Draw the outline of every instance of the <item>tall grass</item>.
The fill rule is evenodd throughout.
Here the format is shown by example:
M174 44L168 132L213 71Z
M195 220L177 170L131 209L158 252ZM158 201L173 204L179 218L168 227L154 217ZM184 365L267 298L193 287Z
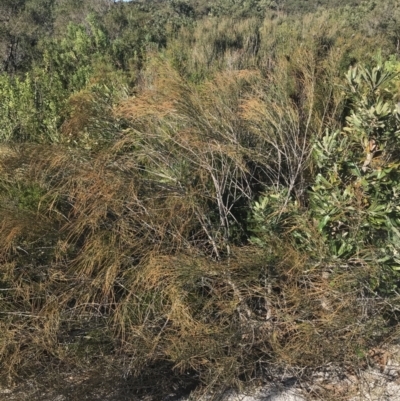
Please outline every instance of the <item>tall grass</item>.
M94 84L70 96L59 144L21 143L0 148L0 264L0 357L3 381L70 369L93 376L103 373L108 386L113 377L123 378L131 393L138 395L153 391L156 398L169 391L174 381L187 388L196 385L198 392L241 385L263 377L280 378L289 367L305 378L311 370L331 364L363 365L368 349L397 336L397 298L385 299L373 292L374 283L384 278L378 262L356 259L345 261L331 257L316 224L307 213L307 191L317 169L310 157L313 143L328 130L341 129L346 109L341 70L362 52L323 14L306 16L299 22L282 16L264 21L249 19L234 25L231 20L204 19L193 28L184 28L163 52L149 52L131 97ZM251 218L254 202L262 193L283 194L271 215L283 217L279 233L272 233L262 248L248 242L253 230L265 230ZM307 233L308 249L294 240L293 232ZM99 382L88 380L83 385L88 389ZM375 39L367 38L362 46L371 46Z

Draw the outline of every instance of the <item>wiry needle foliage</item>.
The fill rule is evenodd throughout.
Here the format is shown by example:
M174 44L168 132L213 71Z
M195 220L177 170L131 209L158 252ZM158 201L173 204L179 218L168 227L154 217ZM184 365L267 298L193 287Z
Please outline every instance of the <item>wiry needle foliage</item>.
M47 60L49 86L54 69L70 68L70 82L61 74L55 82L63 87L60 115L40 127L30 117L18 126L6 109L0 116L8 123L0 150L0 358L3 379L9 381L42 375L53 379L62 371L83 377L83 388L128 388L130 397L151 393L158 400L176 385L202 393L283 377L289 369L305 379L312 369L350 364L362 368L370 347L387 342L398 336L398 275L380 255L390 249L390 263L396 261L398 136L399 118L393 103L399 91L395 73L388 75L388 86L370 94L354 68L347 75L354 90L350 96L343 70L378 39L364 37L360 49L352 41L348 24L342 19L343 36L328 12L303 16L300 22L276 9L270 19L251 18L234 25L231 19L207 19L170 29L168 43L159 46L142 32L136 32L143 46L129 59L118 54L124 46L105 34L105 29L92 15L88 34L83 26L69 26L70 37L47 51L54 55L54 65ZM82 51L97 55L89 69L72 62ZM379 70L365 67L364 80ZM31 86L25 84L29 103L34 97ZM131 69L123 73L114 65L131 65ZM392 58L387 68L397 70L398 62ZM34 116L43 108L37 101ZM4 78L3 90L12 88Z

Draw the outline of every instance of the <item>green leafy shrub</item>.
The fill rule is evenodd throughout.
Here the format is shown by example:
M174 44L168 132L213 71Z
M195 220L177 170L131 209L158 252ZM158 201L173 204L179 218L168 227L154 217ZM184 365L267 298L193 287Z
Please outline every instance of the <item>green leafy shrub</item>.
M330 247L332 254L341 257L358 257L373 246L376 259L397 269L399 261L396 249L399 243L398 228L400 222L398 196L400 177L398 172L399 160L399 112L392 93L387 88L396 75L381 66L371 68L351 68L347 76L347 86L350 111L342 132L327 132L325 136L314 145L314 159L319 168L317 177L310 193L310 211L313 218L317 220L318 226Z
M1 124L0 137L1 142L13 141L22 142L28 141L35 142L56 142L59 140L58 131L61 119L61 110L63 106L63 100L64 92L61 81L56 73L48 74L46 70L38 68L27 73L21 77L11 77L4 74L0 75L0 94L2 97L2 106L0 109L0 122Z

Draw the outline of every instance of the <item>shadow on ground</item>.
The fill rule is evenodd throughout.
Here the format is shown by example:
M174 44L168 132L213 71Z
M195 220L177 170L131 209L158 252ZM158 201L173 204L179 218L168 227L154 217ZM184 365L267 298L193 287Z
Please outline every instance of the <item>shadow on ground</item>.
M172 371L172 366L166 363L163 365L151 366L146 370L146 374L138 377L127 375L120 371L106 367L102 369L78 370L67 372L40 372L39 374L24 378L13 386L0 386L0 398L4 401L77 401L85 400L100 401L174 401L186 396L200 384L193 374L178 375Z

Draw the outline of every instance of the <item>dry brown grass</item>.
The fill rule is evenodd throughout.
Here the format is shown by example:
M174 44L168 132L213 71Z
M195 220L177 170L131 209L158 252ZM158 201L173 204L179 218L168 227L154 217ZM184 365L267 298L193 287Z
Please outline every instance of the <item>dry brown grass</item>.
M330 258L318 237L312 244L317 247L311 255L298 249L290 238L290 230L306 228L317 237L319 233L305 215L283 228L281 236L271 239L267 250L248 245L243 218L260 189L285 186L302 201L311 168L309 158L311 141L336 119L342 99L331 87L325 93L317 83L333 70L319 63L310 49L300 49L291 55L292 62L278 59L276 71L266 76L255 70L232 70L219 73L199 86L187 81L167 62L154 58L143 72L137 94L116 106L114 117L125 122L127 128L105 148L87 149L60 146L25 145L1 156L0 315L0 358L4 376L10 380L62 368L88 370L96 375L95 365L115 376L129 378L137 393L149 391L149 381L161 383L158 395L168 389L165 377L178 380L181 385L198 384L202 390L236 386L265 377L277 377L290 366L307 377L310 369L330 364L358 364L371 345L389 336L397 300L386 301L370 291L369 283L380 278L379 266L371 261L351 261L344 263ZM79 113L69 121L73 130L80 130L82 117Z

